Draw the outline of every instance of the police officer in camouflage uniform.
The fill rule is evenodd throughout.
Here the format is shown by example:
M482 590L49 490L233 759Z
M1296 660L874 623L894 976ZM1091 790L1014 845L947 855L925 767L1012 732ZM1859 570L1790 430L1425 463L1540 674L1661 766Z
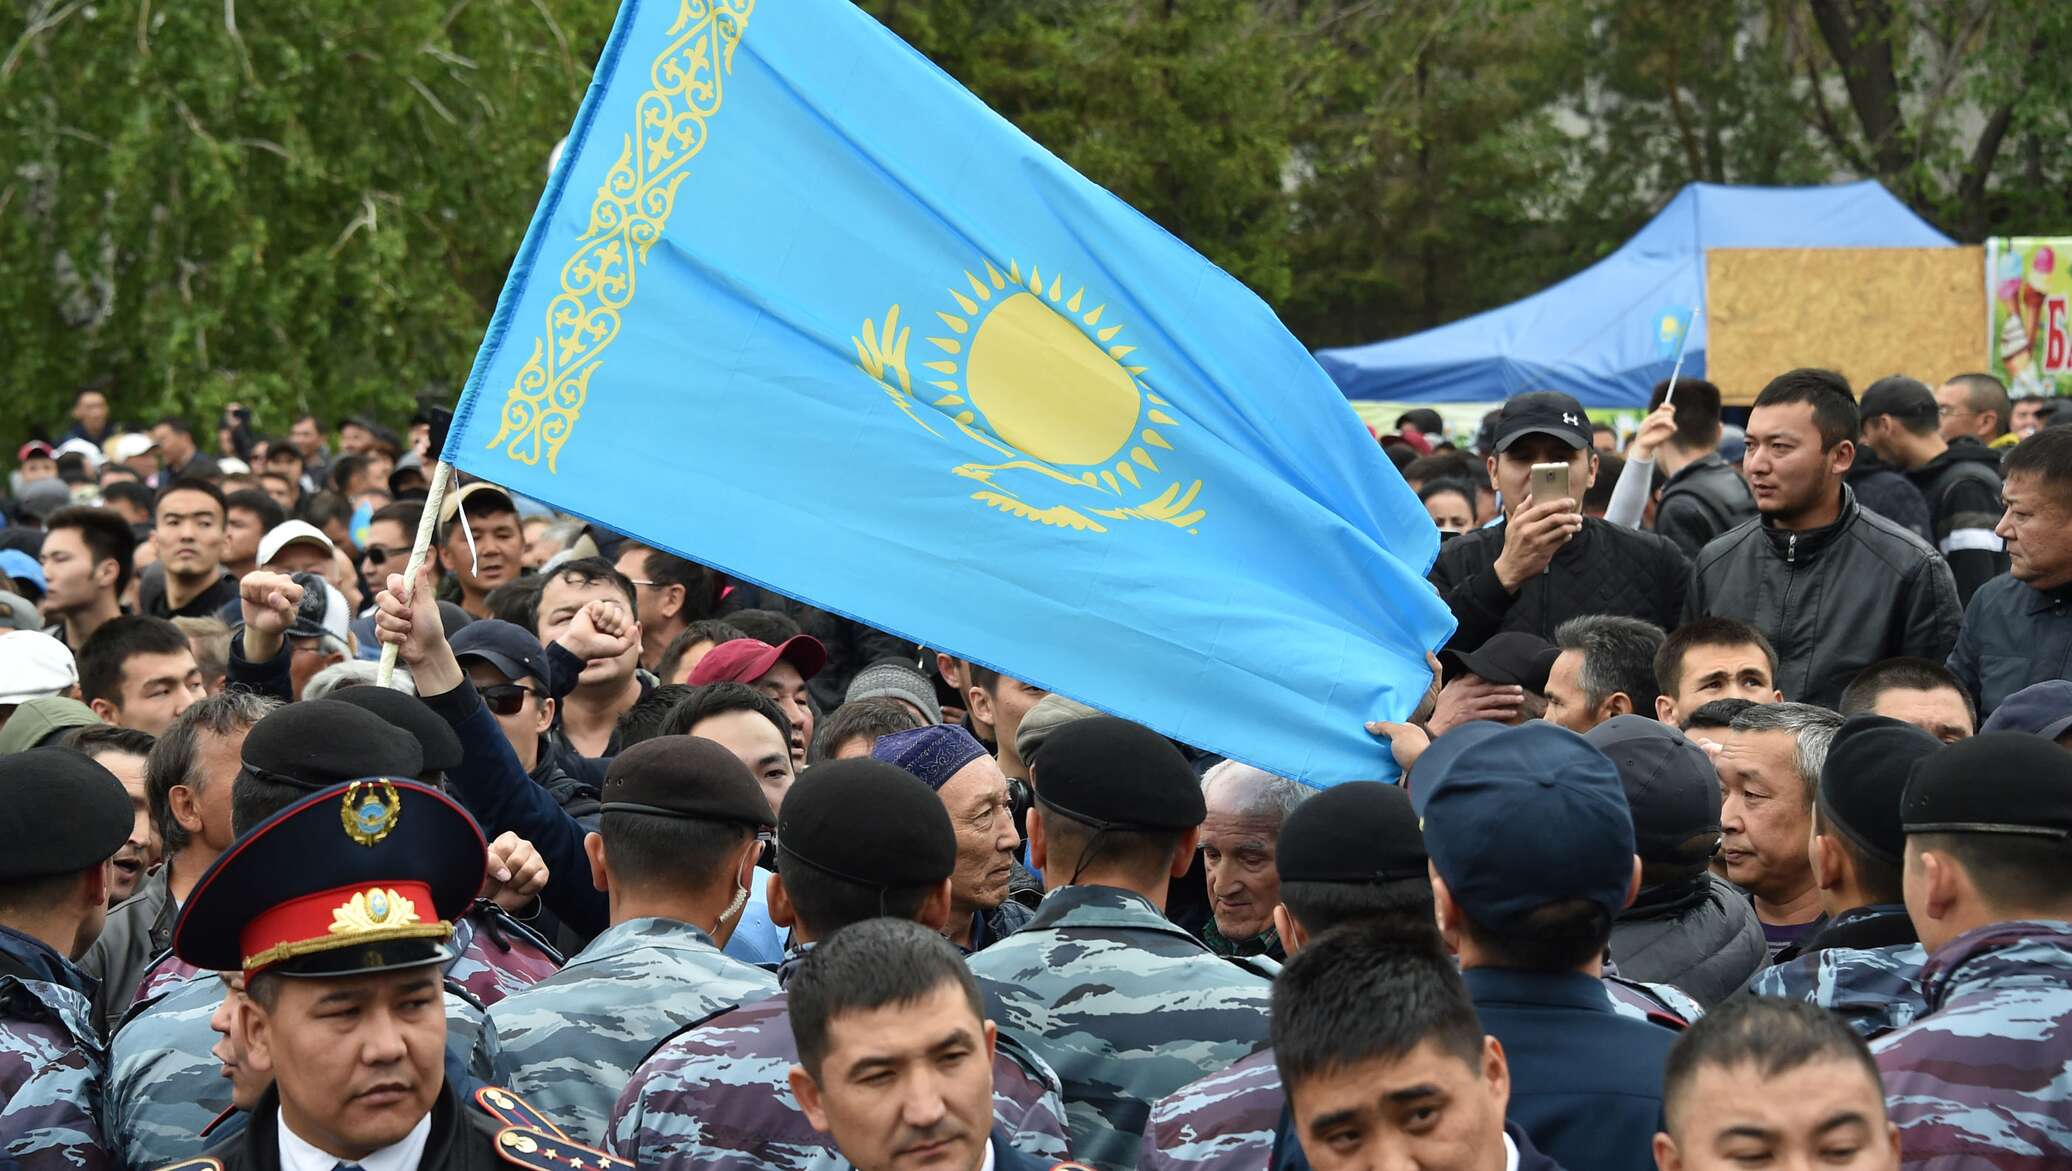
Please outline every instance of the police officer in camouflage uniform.
M721 952L747 899L746 883L759 881L760 833L774 827L776 819L757 780L731 751L708 739L664 735L638 744L614 758L603 781L600 829L586 840L593 873L610 896L613 923L556 975L498 1004L491 1013L509 1071L507 1086L556 1120L580 1143L603 1144L613 1103L645 1055L684 1025L777 990L776 977Z
M999 1031L1037 1052L1063 1079L1073 1155L1102 1171L1133 1168L1154 1101L1209 1073L1221 1071L1263 1047L1267 1038L1270 980L1266 975L1215 955L1200 941L1165 918L1163 908L1171 879L1188 871L1205 809L1200 783L1180 750L1150 730L1108 716L1069 723L1048 737L1033 768L1035 800L1028 824L1032 863L1044 873L1048 894L1025 929L972 958L971 969L996 990Z
M98 934L104 920L108 881L105 864L126 841L134 820L127 792L109 770L83 754L53 746L0 757L0 927L0 1166L38 1171L95 1171L112 1166L99 1120L104 1057L93 1019L93 982L72 964Z
M1872 1043L1907 1168L1918 1170L1984 1166L2041 1171L2072 1166L2072 949L2072 755L2050 741L2021 732L1991 732L1948 746L1917 765L1904 793L1905 901L1929 957L1920 974L1926 1015Z
M1272 915L1277 935L1292 956L1313 936L1346 924L1376 927L1394 934L1435 933L1431 890L1421 828L1404 790L1377 782L1351 782L1317 793L1288 813L1279 833L1276 862L1281 902ZM1191 1083L1158 1100L1151 1111L1137 1161L1138 1171L1264 1171L1275 1149L1276 1129L1285 1125L1285 1096L1270 1048L1260 1050L1223 1071Z
M1905 834L1901 821L1901 799L1914 764L1942 750L1941 740L1908 723L1873 715L1852 716L1836 734L1822 769L1814 803L1810 859L1826 922L1818 931L1784 951L1775 965L1757 972L1747 986L1752 994L1806 1001L1839 1013L1867 1040L1912 1022L1924 1009L1918 976L1926 957L1902 899Z
M938 931L949 921L956 839L942 801L917 778L885 762L858 759L817 764L802 774L781 804L777 873L769 881L771 911L778 924L793 928L794 945L778 975L787 983L815 942L857 922L884 917L912 919ZM616 1106L608 1149L645 1168L673 1171L841 1171L846 1165L832 1138L816 1130L799 1108L786 1076L798 1055L789 1023L787 995L781 992L684 1029L642 1062ZM995 1121L1014 1149L1052 1162L1065 1156L1064 1112L1056 1076L1044 1063L1003 1036L992 1064Z

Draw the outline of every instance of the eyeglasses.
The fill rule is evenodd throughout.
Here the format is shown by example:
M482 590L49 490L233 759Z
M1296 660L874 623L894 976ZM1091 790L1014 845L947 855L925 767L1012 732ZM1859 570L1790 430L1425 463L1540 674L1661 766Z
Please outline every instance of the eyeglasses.
M514 716L522 710L527 696L539 694L532 689L518 684L504 684L480 688L480 694L486 706L497 716Z
M386 548L371 544L363 551L363 559L368 566L379 569L391 558L406 559L412 550L407 546L399 546Z

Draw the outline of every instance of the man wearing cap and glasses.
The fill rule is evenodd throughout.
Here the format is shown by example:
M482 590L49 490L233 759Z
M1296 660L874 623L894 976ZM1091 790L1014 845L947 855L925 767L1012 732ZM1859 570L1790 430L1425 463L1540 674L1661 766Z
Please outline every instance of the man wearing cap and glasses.
M373 777L310 794L250 829L202 878L175 926L174 949L181 959L203 970L243 973L233 1040L245 1066L272 1080L242 1131L177 1167L263 1171L371 1171L498 1166L502 1158L540 1168L564 1165L572 1154L591 1166L610 1166L609 1156L570 1144L550 1122L504 1091L484 1088L467 1099L447 1076L440 966L450 960L453 922L467 910L485 875L484 839L465 811L435 790L411 780Z
M1677 623L1690 582L1690 564L1671 540L1581 515L1580 503L1598 471L1589 418L1573 396L1544 390L1509 398L1498 415L1487 469L1502 494L1504 521L1445 542L1430 576L1459 622L1449 647L1477 648L1502 631L1524 631L1550 640L1563 621L1586 614L1617 614L1646 620L1667 630ZM1529 485L1535 464L1562 464L1568 468L1569 496L1559 500L1534 499Z
M1929 957L1920 974L1927 1015L1873 1043L1907 1167L2061 1168L2072 1164L2072 1085L2064 1072L2072 1066L2072 757L2046 739L2021 733L1992 731L1944 748L1920 761L1909 776L1900 812L1905 835L1903 882L1905 905Z
M451 635L450 644L455 658L471 679L484 704L495 718L520 767L570 815L594 830L598 813L598 787L569 773L549 750L549 733L553 727L558 706L550 691L550 668L543 648L531 634L510 622L488 619L470 623Z
M500 1002L491 1010L511 1088L560 1120L577 1141L602 1145L613 1102L645 1055L681 1027L777 989L772 975L721 953L748 899L747 884L762 881L756 863L776 817L747 767L721 745L695 737L661 736L637 744L614 758L606 777L598 829L583 840L593 880L609 897L612 924L556 974Z

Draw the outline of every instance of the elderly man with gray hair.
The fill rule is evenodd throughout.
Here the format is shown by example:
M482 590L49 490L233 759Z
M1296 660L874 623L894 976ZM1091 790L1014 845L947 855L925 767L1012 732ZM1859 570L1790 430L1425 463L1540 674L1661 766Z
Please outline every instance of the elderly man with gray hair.
M1276 857L1278 837L1287 815L1314 791L1302 784L1235 761L1225 761L1209 769L1202 780L1206 814L1199 833L1212 918L1202 929L1204 942L1216 953L1227 957L1263 955L1277 962L1285 959L1284 946L1274 926L1273 911L1280 901Z
M1751 706L1735 716L1715 762L1722 792L1720 861L1726 878L1749 895L1765 937L1770 958L1823 926L1824 916L1809 854L1815 793L1830 745L1843 717L1825 708L1797 702Z

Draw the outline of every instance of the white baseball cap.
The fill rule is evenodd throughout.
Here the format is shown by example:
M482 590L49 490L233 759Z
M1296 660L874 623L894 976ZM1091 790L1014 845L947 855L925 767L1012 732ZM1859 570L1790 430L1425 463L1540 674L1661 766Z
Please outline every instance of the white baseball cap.
M156 444L147 433L131 432L115 436L107 441L106 448L109 459L120 462L142 455L154 449Z
M29 700L57 695L78 683L77 666L72 652L59 640L40 631L12 630L0 635L0 704L19 704Z
M310 543L320 546L327 555L335 553L335 545L327 535L310 523L299 519L294 519L283 522L271 529L262 537L257 550L257 560L259 565L263 566L271 563L277 555L290 545L297 543Z

